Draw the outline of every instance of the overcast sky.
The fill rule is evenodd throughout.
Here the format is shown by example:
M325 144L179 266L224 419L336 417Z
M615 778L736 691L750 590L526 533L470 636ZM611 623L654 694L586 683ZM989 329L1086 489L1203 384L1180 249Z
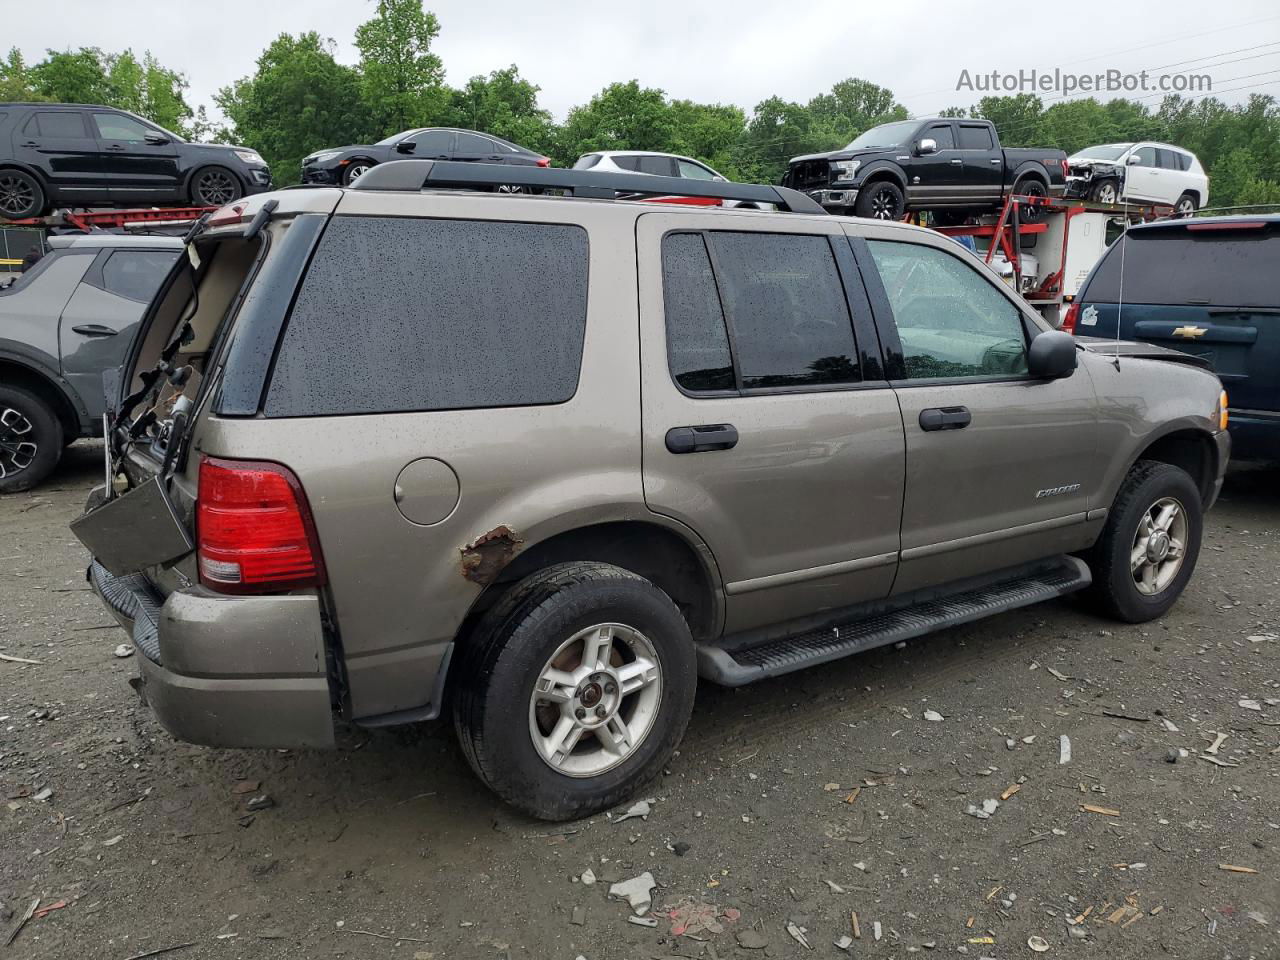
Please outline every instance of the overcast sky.
M888 87L917 116L977 101L983 94L955 90L959 73L1061 68L1081 73L1111 69L1208 72L1225 101L1247 98L1249 85L1280 97L1280 9L1274 0L1166 0L1159 4L984 4L906 0L887 5L836 0L646 3L427 0L443 26L437 45L451 84L513 63L541 89L541 102L559 119L610 82L635 78L679 98L752 106L772 94L803 102L845 77L858 76ZM16 45L34 62L49 48L150 49L164 65L183 71L190 82L189 103L209 105L216 89L252 72L257 55L278 33L314 30L335 40L340 61L354 64L353 28L372 15L374 0L49 0L22 8L30 15L6 17L2 45Z

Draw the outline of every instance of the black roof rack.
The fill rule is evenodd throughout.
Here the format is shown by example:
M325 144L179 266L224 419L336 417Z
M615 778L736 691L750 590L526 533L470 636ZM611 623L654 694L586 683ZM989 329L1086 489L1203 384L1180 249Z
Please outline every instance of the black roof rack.
M720 199L776 205L778 209L795 213L825 213L824 208L806 194L781 186L701 180L633 173L617 173L588 170L448 161L401 160L376 165L355 180L350 189L366 191L410 191L507 186L561 190L577 198L617 199L619 194L650 196L678 196Z

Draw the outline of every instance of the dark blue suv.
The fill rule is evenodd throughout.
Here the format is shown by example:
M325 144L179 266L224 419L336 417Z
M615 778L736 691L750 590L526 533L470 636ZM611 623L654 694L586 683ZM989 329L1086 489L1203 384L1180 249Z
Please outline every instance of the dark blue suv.
M1252 460L1280 460L1280 214L1168 220L1133 227L1104 254L1079 292L1063 326L1079 336L1126 339L1156 343L1209 361L1228 393L1233 458Z

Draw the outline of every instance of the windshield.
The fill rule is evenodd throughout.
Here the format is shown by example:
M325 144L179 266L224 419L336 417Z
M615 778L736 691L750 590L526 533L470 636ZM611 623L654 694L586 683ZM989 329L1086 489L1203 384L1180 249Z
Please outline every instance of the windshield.
M1120 143L1116 144L1100 145L1086 148L1073 155L1070 159L1085 158L1113 161L1118 159L1132 147L1133 143Z
M861 149L894 147L903 143L919 126L919 121L904 121L880 125L866 131L849 143L845 149Z

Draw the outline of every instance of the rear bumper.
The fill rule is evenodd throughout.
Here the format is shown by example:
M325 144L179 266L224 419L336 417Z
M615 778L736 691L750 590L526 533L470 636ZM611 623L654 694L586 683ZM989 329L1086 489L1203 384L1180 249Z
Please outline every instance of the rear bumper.
M319 603L314 596L226 597L195 586L176 591L161 601L141 576L115 577L95 561L88 570L88 581L134 640L140 672L140 692L164 727L180 740L220 747L326 747L334 744L334 720Z
M1239 460L1264 461L1280 460L1280 412L1229 409L1229 429L1234 457Z

